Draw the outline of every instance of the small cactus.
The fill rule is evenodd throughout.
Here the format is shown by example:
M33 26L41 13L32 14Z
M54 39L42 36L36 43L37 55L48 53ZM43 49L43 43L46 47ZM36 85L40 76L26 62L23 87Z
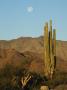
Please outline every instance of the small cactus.
M32 76L28 74L28 75L21 78L22 89L23 88L24 88L32 77Z

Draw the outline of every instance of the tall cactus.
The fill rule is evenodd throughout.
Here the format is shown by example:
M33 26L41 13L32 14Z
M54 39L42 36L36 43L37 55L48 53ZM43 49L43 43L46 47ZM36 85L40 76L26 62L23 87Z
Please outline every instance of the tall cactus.
M44 30L44 35L45 33L44 38L44 49L45 53L44 51L45 56L44 60L45 66L45 76L48 78L52 79L53 74L55 67L56 62L55 64L56 58L56 30L53 31L53 38L52 35L52 20L50 20L50 30L48 30L48 23L46 23Z
M47 22L44 28L44 35L45 33L44 38L44 43L45 41L44 46L45 54L44 52L45 56L44 54L45 58L44 56L45 60L44 58L45 68L45 76L48 77L49 77L50 71L50 66L49 68L50 64L49 51L49 40L48 35L49 37L48 32L48 24Z

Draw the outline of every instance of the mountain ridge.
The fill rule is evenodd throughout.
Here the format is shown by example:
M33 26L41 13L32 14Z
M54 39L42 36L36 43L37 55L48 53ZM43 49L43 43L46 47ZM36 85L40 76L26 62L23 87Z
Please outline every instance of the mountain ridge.
M29 69L31 71L40 72L38 73L43 73L44 64L43 59L44 61L44 53L43 55L44 51L44 41L43 36L39 36L41 37L34 38L28 37L24 37L8 41L0 40L0 50L1 48L0 53L0 59L1 63L0 61L1 66L4 66L4 64L3 65L2 62L3 60L3 63L5 62L6 65L9 61L10 64L13 64L10 62L13 62L14 66L15 65L19 63L20 66L22 61L23 61L23 63L24 64L24 59L25 61L26 59L26 65ZM67 63L67 41L55 41L57 42L56 45L56 49L57 63L57 69L67 72L67 68L66 70L67 66L66 67ZM6 62L6 58L1 58L2 56L6 55L8 60ZM37 68L42 67L39 69ZM7 52L6 53L6 54L3 53ZM25 66L23 65L23 67Z

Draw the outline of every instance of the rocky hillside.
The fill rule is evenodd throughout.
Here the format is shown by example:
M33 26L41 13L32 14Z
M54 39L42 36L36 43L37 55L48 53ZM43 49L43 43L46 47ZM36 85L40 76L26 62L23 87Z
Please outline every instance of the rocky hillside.
M23 64L23 68L24 66L29 68L30 71L34 71L36 72L43 73L44 64L43 63L43 58L44 60L43 55L44 50L43 43L43 37L34 38L28 37L22 37L20 38L8 41L0 40L0 68L4 67L5 64L9 63L15 65L13 66L17 66L21 64L22 61ZM57 63L57 69L67 72L67 42L65 41L57 41L56 47L57 49L56 48ZM40 67L42 68L39 68Z

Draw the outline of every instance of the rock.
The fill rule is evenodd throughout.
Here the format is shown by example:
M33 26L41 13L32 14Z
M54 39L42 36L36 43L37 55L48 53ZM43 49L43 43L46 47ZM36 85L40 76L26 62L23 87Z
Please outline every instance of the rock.
M48 86L41 86L40 90L49 90Z

